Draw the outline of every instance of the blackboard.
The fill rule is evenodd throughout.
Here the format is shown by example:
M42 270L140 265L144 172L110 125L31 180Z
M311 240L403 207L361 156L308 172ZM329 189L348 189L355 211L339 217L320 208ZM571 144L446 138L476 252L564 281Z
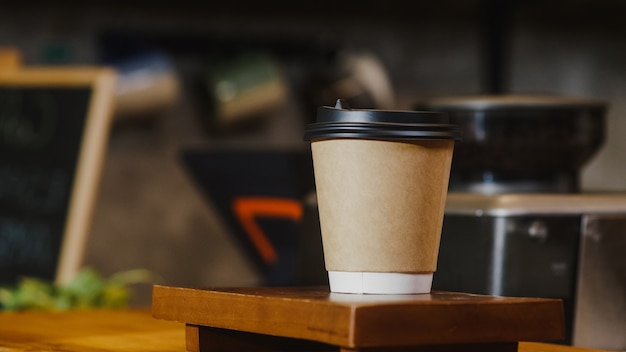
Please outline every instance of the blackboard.
M26 69L0 70L0 285L14 284L21 277L28 276L53 281L68 281L80 267L87 236L109 128L114 86L114 72L103 68L28 68Z

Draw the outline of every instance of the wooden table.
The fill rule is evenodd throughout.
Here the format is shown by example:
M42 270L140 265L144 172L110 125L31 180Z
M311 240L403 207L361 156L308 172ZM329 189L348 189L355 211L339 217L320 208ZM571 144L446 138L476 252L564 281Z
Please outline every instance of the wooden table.
M5 352L27 351L98 352L130 351L139 352L185 352L185 324L161 320L152 318L150 310L145 310L96 310L52 313L46 312L0 313L0 351ZM521 342L518 350L522 352L590 352L594 350L576 348L565 346L537 343Z

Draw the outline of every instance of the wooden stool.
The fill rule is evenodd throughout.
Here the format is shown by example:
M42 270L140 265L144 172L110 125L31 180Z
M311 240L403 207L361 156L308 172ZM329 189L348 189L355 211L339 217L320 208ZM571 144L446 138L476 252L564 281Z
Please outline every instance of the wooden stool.
M153 290L152 313L155 318L182 322L186 324L187 351L318 351L327 350L376 352L391 351L491 351L516 352L518 341L538 341L564 339L564 320L561 300L534 298L508 298L458 293L438 292L422 295L359 295L330 293L327 287L193 289L161 286L155 286Z

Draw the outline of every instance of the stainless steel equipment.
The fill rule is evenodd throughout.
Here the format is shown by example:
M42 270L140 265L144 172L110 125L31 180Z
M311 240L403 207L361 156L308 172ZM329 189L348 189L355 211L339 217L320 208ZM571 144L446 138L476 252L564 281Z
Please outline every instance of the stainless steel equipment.
M626 236L626 194L514 194L486 195L466 193L450 193L448 197L437 271L434 278L433 289L508 296L530 296L562 298L564 302L568 335L566 343L584 347L620 350L626 349Z
M433 289L495 295L562 298L564 302L567 336L563 343L596 349L626 350L626 194L597 193L593 194L580 193L579 170L602 145L604 138L606 104L595 100L549 96L484 96L441 98L418 104L417 110L434 110L448 113L451 122L459 126L464 140L455 147L437 270L434 276ZM301 252L311 254L306 263L315 263L315 267L302 267L299 284L323 283L323 273L314 269L323 266L316 205L312 196L305 204Z
M560 297L564 302L567 336L563 342L583 347L626 350L626 217L626 194L580 194L579 170L600 148L604 140L606 103L597 100L549 95L498 95L491 96L443 97L418 104L419 109L447 112L451 122L459 126L464 141L455 147L437 271L434 277L433 289L511 296Z

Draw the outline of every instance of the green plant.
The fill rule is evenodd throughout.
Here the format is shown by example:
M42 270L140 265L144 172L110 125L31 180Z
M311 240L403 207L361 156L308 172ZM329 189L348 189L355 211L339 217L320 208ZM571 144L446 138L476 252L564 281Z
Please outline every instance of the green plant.
M149 283L154 281L154 276L150 271L139 269L126 271L115 274L105 279L95 269L87 267L82 269L71 281L63 284L56 284L33 278L26 277L20 280L16 286L11 288L0 288L0 303L1 309L10 311L19 310L63 310L91 308L122 308L127 306L131 296L131 291L128 285L139 283Z

